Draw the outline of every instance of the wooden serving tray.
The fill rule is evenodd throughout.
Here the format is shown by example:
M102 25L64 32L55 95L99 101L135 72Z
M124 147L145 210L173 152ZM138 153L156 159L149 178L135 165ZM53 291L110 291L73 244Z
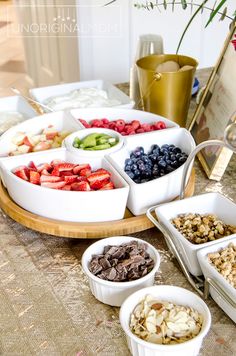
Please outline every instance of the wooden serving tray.
M80 223L63 221L50 219L31 213L17 205L11 198L0 180L0 208L10 217L17 222L26 227L36 231L59 237L78 238L78 239L87 238L101 238L119 235L125 235L145 230L154 227L151 221L147 218L145 214L139 216L135 216L127 209L126 209L124 218L121 220L105 222L91 223ZM185 193L186 198L192 196L194 192L195 180L195 173L193 169Z

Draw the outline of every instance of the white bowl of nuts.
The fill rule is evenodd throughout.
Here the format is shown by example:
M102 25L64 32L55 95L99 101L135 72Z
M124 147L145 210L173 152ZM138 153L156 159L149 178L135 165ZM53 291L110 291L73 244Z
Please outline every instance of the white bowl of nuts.
M90 289L95 298L104 303L113 306L121 306L122 302L132 293L140 289L154 284L154 278L160 264L160 256L156 249L150 244L140 239L127 236L116 236L97 241L87 248L82 257L82 267L89 280Z
M197 258L197 251L205 247L214 245L219 242L222 237L224 241L229 240L234 233L236 233L235 219L236 213L236 204L231 201L219 193L208 193L161 205L155 210L157 217L161 224L163 224L172 236L177 248L183 259L188 269L195 277L203 274Z
M218 242L218 245L210 246L200 250L197 254L200 265L204 275L205 279L209 278L217 283L224 291L234 302L235 306L236 304L236 240L236 233L230 240ZM236 308L218 293L215 289L210 286L209 291L212 297L216 302L236 324Z
M203 339L209 331L211 323L211 314L205 302L197 295L183 288L173 286L162 285L145 288L136 292L127 298L121 306L120 315L120 323L126 335L129 348L133 356L168 356L172 355L177 356L193 356L198 355Z

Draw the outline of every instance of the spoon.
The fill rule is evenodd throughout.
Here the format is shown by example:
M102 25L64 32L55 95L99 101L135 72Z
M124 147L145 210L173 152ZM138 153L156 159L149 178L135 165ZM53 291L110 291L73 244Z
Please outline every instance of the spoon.
M46 109L51 112L54 112L54 110L49 107L48 106L37 101L29 97L22 94L19 90L14 87L9 88L16 94L21 96L27 100L32 102L40 106L45 109Z

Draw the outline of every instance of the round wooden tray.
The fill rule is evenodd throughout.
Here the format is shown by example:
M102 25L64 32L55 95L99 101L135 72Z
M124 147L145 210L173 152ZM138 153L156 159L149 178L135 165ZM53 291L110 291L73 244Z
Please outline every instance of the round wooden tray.
M145 215L135 216L126 208L124 219L116 221L93 223L83 223L69 222L45 218L25 210L16 204L11 198L0 180L0 207L9 217L28 228L44 233L60 237L77 238L100 238L118 235L125 235L145 230L153 227L154 226L149 219ZM186 188L185 197L193 196L195 183L195 172L193 170Z

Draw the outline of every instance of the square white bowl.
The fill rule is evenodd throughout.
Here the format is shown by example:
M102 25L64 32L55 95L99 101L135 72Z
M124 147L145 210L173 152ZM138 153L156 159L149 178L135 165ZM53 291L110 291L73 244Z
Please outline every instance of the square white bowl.
M214 214L225 223L228 224L235 225L236 209L236 204L231 201L219 193L209 193L203 194L162 205L155 209L156 215L160 223L166 227L172 235L178 250L191 274L198 276L202 274L202 271L197 257L197 253L200 249L217 244L220 241L227 241L233 236L231 235L221 239L201 244L194 244L187 240L174 226L170 221L173 218L180 214L190 213L209 214Z
M174 122L156 114L143 111L139 110L128 110L120 107L118 108L102 108L96 109L92 108L82 109L74 109L70 111L71 115L77 120L81 126L81 128L85 128L83 124L78 119L83 119L90 123L94 119L100 119L105 118L110 121L114 121L119 119L123 119L124 121L128 123L134 120L139 120L142 124L146 123L147 124L151 124L158 121L162 121L166 124L167 128L176 128L180 126ZM138 136L143 135L147 133L139 133ZM128 138L134 135L129 135L131 136L126 136L127 140ZM164 130L159 130L162 131Z
M54 159L59 159L74 163L85 163L83 160L67 151L64 147L57 149L34 153L26 155L3 158L0 163L1 174L3 178L3 182L6 187L11 198L21 207L33 213L47 218L66 221L77 222L97 222L117 220L122 219L124 215L129 189L128 185L124 180L105 159L101 159L101 165L98 167L91 164L93 170L99 168L103 168L109 170L111 174L111 178L116 188L112 190L90 191L64 191L51 189L32 184L19 178L12 173L12 170L18 166L25 165L32 161L37 165L41 163L49 163ZM86 163L90 163L88 159Z
M54 128L59 131L69 131L73 132L81 129L81 125L78 125L77 121L66 112L61 111L54 113L46 114L39 116L33 118L19 124L6 131L3 135L0 136L0 157L8 156L9 153L12 149L12 138L19 132L23 132L28 133L37 134L41 133L43 129L47 128L49 125L53 125Z
M160 146L164 144L173 144L179 147L189 155L196 145L190 133L186 129L180 128L174 128L170 130L155 131L144 134L139 137L139 135L134 135L125 140L125 146L120 150L107 156L106 157L109 161L130 185L130 191L127 206L130 211L135 215L139 215L145 213L150 206L170 201L177 197L180 193L180 188L184 165L181 166L174 171L164 176L145 183L137 184L126 174L124 170L125 160L130 157L130 153L138 146L142 146L145 152L149 151L153 144L157 144Z
M6 112L10 111L11 112L13 111L18 112L23 115L24 119L25 120L26 120L38 115L38 114L32 107L23 97L19 96L10 96L8 97L4 97L0 98L0 114L1 116L1 112ZM0 124L2 124L2 122L0 119ZM0 133L1 135L1 130Z
M132 109L135 104L126 94L113 85L103 80L92 80L90 81L74 82L72 83L62 84L51 86L38 88L30 89L30 94L33 98L43 104L48 98L62 95L67 94L72 91L77 89L86 88L95 88L100 89L106 91L110 99L117 99L122 103L117 107L123 108Z
M207 254L217 252L222 249L228 247L229 244L232 243L236 246L236 234L233 234L230 239L224 240L218 240L218 243L212 246L206 247L198 251L197 254L198 259L205 278L210 278L216 281L219 286L227 293L236 305L236 289L227 282L227 281L217 270L208 260ZM212 297L215 301L225 312L236 324L236 308L234 307L228 302L223 298L220 295L211 285L209 291Z

